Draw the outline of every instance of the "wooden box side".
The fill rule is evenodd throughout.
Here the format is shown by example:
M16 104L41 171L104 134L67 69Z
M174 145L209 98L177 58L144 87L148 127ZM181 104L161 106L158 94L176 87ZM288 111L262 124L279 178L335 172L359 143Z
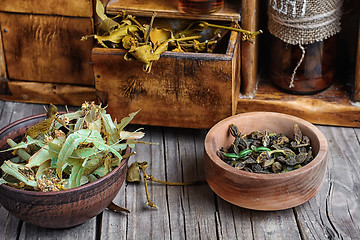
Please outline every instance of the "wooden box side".
M92 54L95 77L95 85L98 97L109 106L108 111L115 117L119 119L134 111L141 110L134 123L140 124L196 128L209 128L221 119L231 115L232 93L232 56L225 54L198 54L165 52L158 61L154 62L150 73L143 72L141 63L136 61L124 61L125 50L115 49L94 48Z
M355 76L355 82L354 87L355 85L354 94L354 100L356 101L360 101L360 18L359 21L358 28L359 28L358 32L358 36L357 53L356 61Z
M94 78L91 63L91 50L93 46L93 41L80 41L81 36L93 33L93 23L91 18L75 18L60 16L34 15L10 13L0 13L0 23L8 77L9 79L40 82L60 83L64 83L86 85L94 85Z
M93 11L92 0L45 0L47 1L39 0L1 0L0 11L18 13L44 14L49 15L73 16L76 17L93 17Z
M6 65L4 51L2 37L2 33L0 30L0 94L6 94L7 92L7 84L8 78L7 80Z

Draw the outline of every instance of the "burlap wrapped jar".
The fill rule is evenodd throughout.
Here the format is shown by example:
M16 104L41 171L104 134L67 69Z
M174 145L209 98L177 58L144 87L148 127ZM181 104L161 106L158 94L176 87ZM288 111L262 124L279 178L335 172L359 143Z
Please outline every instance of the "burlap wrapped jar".
M269 18L268 25L269 32L275 37L272 44L272 56L270 68L270 76L273 82L281 88L296 93L316 93L328 87L333 81L335 68L334 68L336 53L334 52L336 45L335 39L331 38L341 30L340 21L342 0L269 0L268 11Z

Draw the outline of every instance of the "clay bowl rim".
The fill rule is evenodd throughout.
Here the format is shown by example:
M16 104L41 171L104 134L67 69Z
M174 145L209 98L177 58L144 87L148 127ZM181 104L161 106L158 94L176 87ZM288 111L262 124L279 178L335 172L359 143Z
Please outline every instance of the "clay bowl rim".
M0 184L0 188L3 188L9 191L12 191L20 194L24 194L36 196L52 196L57 195L70 194L76 192L78 192L94 187L99 184L106 179L111 177L121 170L122 166L127 163L127 158L121 160L121 162L119 166L118 166L113 170L109 173L102 177L92 182L90 182L78 187L59 191L47 192L42 192L34 191L19 189L9 186L5 184ZM0 135L4 133L6 131L19 124L33 119L46 117L46 114L37 114L31 116L20 119L11 123L0 129ZM130 148L127 147L126 152L130 152Z
M282 113L272 112L259 111L255 112L242 113L228 117L215 124L209 131L206 136L204 145L205 147L205 152L210 160L219 167L232 174L237 175L241 175L248 178L253 179L257 179L268 180L277 179L290 178L294 176L301 175L309 171L314 167L319 164L326 159L328 150L328 144L326 139L322 132L313 124L301 118L291 115ZM269 174L249 172L243 170L237 169L229 165L219 158L216 153L213 149L211 145L212 138L216 138L216 135L214 135L214 129L225 126L227 131L230 121L234 119L245 117L253 115L264 115L262 114L271 115L275 115L279 116L285 120L290 119L296 122L300 123L305 126L314 133L317 138L319 142L319 148L317 154L311 162L300 168L289 172L284 172L273 174ZM241 132L241 127L239 127L239 128Z

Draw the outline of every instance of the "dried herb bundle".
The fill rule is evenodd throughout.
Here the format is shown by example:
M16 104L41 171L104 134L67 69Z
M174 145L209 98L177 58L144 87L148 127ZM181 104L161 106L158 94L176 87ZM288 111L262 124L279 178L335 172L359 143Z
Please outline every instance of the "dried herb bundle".
M128 51L124 57L127 60L137 60L144 63L143 71L150 72L153 61L158 60L164 51L189 52L203 52L211 53L215 47L216 43L220 39L229 31L237 31L242 33L242 40L250 41L263 31L252 32L241 29L239 24L235 23L231 26L224 26L212 24L204 21L200 21L192 23L185 29L175 32L171 29L159 28L153 26L156 14L155 11L149 24L142 24L137 21L135 16L129 15L123 12L112 19L106 15L104 7L100 1L98 0L96 6L96 10L97 14L101 20L97 33L93 35L83 36L81 40L86 40L92 36L100 45L106 48L122 48ZM199 40L203 36L200 34L208 28L215 28L214 35L208 39L201 42Z
M145 143L138 140L144 136L144 133L137 130L133 132L124 131L124 128L133 118L138 112L131 113L128 117L123 118L120 123L112 120L110 115L106 113L106 110L99 105L85 102L79 110L75 112L63 114L58 116L56 107L52 105L49 107L47 119L35 125L29 129L24 140L19 143L15 143L12 139L8 139L7 142L11 148L4 151L12 151L17 156L12 159L5 161L1 167L3 174L0 180L0 184L4 183L17 188L44 192L51 191L56 191L73 188L80 186L104 176L118 166L123 159L133 154L132 153L125 155L125 150L127 147L134 148L136 143Z
M232 124L229 127L229 132L235 139L233 143L227 148L223 147L217 151L217 155L224 161L235 168L250 172L261 173L271 173L288 172L300 168L313 160L312 148L309 137L303 135L298 125L294 124L294 136L292 140L283 134L256 131L246 135L240 133L236 125Z

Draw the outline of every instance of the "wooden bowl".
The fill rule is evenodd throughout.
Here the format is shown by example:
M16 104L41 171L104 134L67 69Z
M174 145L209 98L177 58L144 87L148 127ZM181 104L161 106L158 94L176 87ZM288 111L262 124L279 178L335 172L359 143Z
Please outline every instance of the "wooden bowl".
M218 196L235 205L246 208L256 210L277 210L286 209L297 206L311 199L319 190L324 180L325 176L327 160L327 151L328 147L326 139L320 130L312 124L300 118L284 114L271 112L252 112L232 116L221 121L212 127L205 138L205 167L206 179L210 187ZM228 128L231 123L236 124L242 134L247 134L253 131L262 131L267 130L277 133L283 133L292 138L294 123L298 124L303 134L310 138L314 156L313 161L301 168L290 172L273 174L252 173L237 169L227 164L217 156L216 151L222 147L228 147L235 140L228 132Z
M39 192L22 190L11 187L4 184L0 185L0 204L12 214L21 220L28 222L37 226L48 228L65 228L75 226L80 224L102 212L111 202L116 196L122 185L126 175L128 158L122 160L121 165L102 178L95 181L76 188L55 192ZM28 127L29 127L40 121L45 119L45 115L35 115L37 116L28 117L13 123L0 130L0 149L7 149L6 139L11 138L18 142L22 139ZM4 160L8 160L10 152L0 153L0 165L2 165Z

